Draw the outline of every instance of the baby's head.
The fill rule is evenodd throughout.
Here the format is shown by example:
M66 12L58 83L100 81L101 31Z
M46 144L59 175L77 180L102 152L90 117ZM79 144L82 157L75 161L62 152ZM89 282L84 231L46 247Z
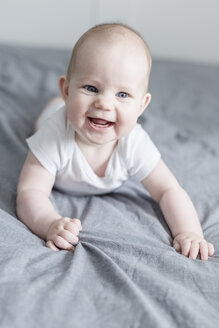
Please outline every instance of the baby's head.
M111 48L112 45L120 45L120 54L122 60L127 54L126 52L133 54L133 61L138 61L138 56L144 57L144 60L139 62L142 72L144 75L144 83L143 81L144 90L147 91L151 69L152 64L152 60L150 50L147 44L140 34L132 28L127 25L121 24L114 23L110 24L101 24L93 27L86 32L79 38L74 47L67 71L67 78L69 82L76 66L77 58L80 54L81 50L86 50L86 46L93 44L93 49L98 43L98 46L107 47L107 46ZM98 51L97 47L95 51Z
M151 57L149 49L142 37L132 29L124 25L118 24L103 24L90 29L78 40L74 48L66 76L60 77L60 89L66 104L68 118L76 132L76 136L79 136L83 141L99 144L105 144L109 142L114 142L127 135L135 125L138 118L150 102L151 95L147 92L149 78L151 67Z

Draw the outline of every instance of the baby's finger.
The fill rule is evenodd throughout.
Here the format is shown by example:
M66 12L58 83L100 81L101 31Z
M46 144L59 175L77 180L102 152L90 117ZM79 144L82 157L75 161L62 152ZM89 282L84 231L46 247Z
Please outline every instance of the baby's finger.
M208 260L208 248L207 243L204 239L204 241L201 241L200 244L200 252L201 260Z
M212 243L207 243L208 245L208 255L211 256L214 254L214 247Z
M67 217L63 217L61 220L66 223L69 222L71 222L71 218Z
M181 247L181 251L182 255L187 256L188 258L189 251L191 247L191 241L189 240L184 240L183 242L182 240Z
M78 237L69 231L67 230L62 230L59 234L60 238L61 237L69 243L75 245L77 244L79 240Z
M58 247L62 249L67 250L74 251L74 246L72 245L68 242L58 235L56 235L53 239L54 244Z
M199 245L198 241L192 241L190 250L189 254L189 258L194 259L196 259L198 255L199 251Z
M77 236L78 235L80 230L79 229L78 225L75 223L71 221L72 222L69 222L64 225L64 229L68 231Z
M181 247L178 241L173 241L173 245L174 249L178 252L180 252L181 248Z
M79 229L80 232L82 229L81 221L79 219L75 219L75 218L71 220L75 223L76 223Z
M57 248L52 240L50 240L46 242L46 246L51 249L55 251L59 251L59 249Z

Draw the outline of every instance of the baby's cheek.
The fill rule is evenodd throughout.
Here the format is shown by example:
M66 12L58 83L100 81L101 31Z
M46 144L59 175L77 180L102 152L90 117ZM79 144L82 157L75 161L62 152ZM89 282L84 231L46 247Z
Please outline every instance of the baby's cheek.
M74 128L75 125L78 125L79 120L79 116L77 112L77 111L74 110L74 108L68 108L67 111L67 115L68 119Z
M118 124L120 128L123 135L127 135L133 128L135 125L137 121L137 115L133 114L132 112L130 113L127 111L125 114L120 117L119 124Z

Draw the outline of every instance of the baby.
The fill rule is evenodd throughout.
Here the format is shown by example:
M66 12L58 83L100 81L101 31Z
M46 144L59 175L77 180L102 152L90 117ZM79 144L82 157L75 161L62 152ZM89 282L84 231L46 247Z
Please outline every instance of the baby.
M179 184L162 159L160 153L147 134L136 121L150 103L151 96L148 90L148 85L151 67L151 57L149 49L146 43L139 34L130 27L120 24L102 24L88 30L77 42L74 48L66 76L61 76L59 82L60 89L63 100L57 99L45 109L37 125L37 132L27 140L29 151L19 179L17 194L17 215L34 233L45 240L48 247L55 251L62 249L74 251L74 247L78 242L78 235L82 227L79 219L63 217L55 210L49 198L54 185L60 190L75 195L104 194L116 189L130 176L134 176L140 181L160 207L173 236L173 247L185 256L194 259L200 254L201 260L207 260L214 252L214 247L204 239L202 229L195 209L189 197ZM50 118L46 119L49 113Z

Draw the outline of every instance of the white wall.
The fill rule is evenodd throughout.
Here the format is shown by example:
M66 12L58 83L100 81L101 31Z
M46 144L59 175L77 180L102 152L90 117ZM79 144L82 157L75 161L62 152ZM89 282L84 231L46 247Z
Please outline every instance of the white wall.
M37 45L61 47L68 47L72 48L72 45L82 32L92 25L91 16L92 9L91 4L96 0L80 0L76 1L72 0L0 0L0 42L13 43L18 43L30 45Z
M9 43L19 43L29 45L44 46L65 47L72 48L75 41L84 31L93 25L101 22L112 21L117 21L127 23L137 29L145 38L151 49L153 56L201 62L219 63L219 0L6 0L0 0L0 42Z

